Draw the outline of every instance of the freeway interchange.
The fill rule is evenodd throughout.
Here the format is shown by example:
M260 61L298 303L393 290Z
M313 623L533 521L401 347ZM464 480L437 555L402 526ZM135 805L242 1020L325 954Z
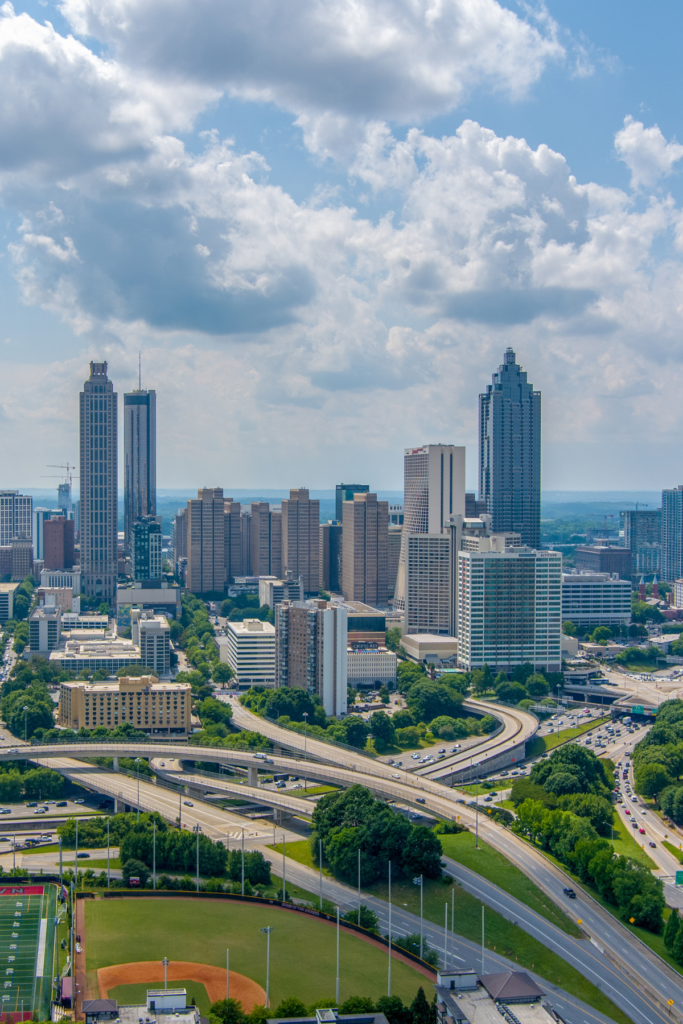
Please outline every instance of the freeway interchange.
M571 916L579 920L588 939L572 939L498 887L449 861L446 868L466 889L556 951L601 989L638 1024L650 1024L667 1019L683 1020L683 979L581 889L569 908L562 889L570 883L566 874L524 841L466 804L464 794L427 774L415 774L367 757L359 751L306 737L258 717L232 699L233 720L239 728L262 732L270 739L274 753L268 755L268 769L345 787L358 782L387 800L477 828L480 837L514 863ZM158 811L170 822L181 817L184 827L200 827L209 837L231 843L240 839L244 828L245 844L254 850L274 840L274 828L219 808L201 798L204 790L253 798L256 803L267 804L284 813L311 817L311 803L289 791L266 791L257 786L257 769L264 763L250 752L150 740L137 743L72 743L31 746L30 759L55 769L87 788L143 810ZM161 779L177 783L179 766L190 754L194 760L229 764L248 771L250 785L183 772L182 783L192 788L193 798L189 807L176 790L85 763L81 758L128 756L150 758ZM530 714L483 705L503 719L503 727L475 748L435 765L440 778L453 779L475 755L481 770L498 768L503 758L525 741ZM287 879L317 892L318 873L288 860ZM325 895L347 908L358 905L356 892L325 878ZM0 747L0 760L26 758L26 747ZM568 1019L585 1022L589 1012L596 1021L600 1016L584 1007L578 1016L568 1010ZM387 906L363 892L362 901L376 906L382 920ZM405 931L415 931L415 923L405 911ZM468 943L458 939L464 953Z

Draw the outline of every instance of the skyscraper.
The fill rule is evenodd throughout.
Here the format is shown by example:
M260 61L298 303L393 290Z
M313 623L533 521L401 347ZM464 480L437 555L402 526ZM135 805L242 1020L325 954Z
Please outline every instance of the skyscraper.
M215 592L223 593L225 584L225 525L224 496L222 488L206 488L198 490L198 499L187 500L187 559L186 586L189 591L196 594Z
M388 502L377 500L376 494L366 493L355 493L352 500L343 501L342 566L342 591L347 600L383 606L388 602Z
M81 561L83 590L86 595L113 601L116 595L117 571L117 396L107 375L107 363L90 362L90 378L85 381L80 397L80 515Z
M369 485L365 484L342 484L336 485L335 517L337 522L341 523L343 511L342 507L343 501L353 501L354 494L359 493L369 493Z
M303 577L305 593L319 593L319 499L310 499L308 490L304 488L290 489L290 498L282 500L282 573L291 572L295 578Z
M652 510L628 510L623 512L624 522L624 545L632 551L632 573L636 575L660 573L661 569L661 531L662 509Z
M451 445L426 445L418 448L404 449L404 516L402 538L394 600L394 608L405 611L407 548L407 537L412 534L441 534L446 532L445 519L453 514L465 515L465 448Z
M280 578L282 572L282 517L280 508L271 510L268 502L257 502L251 502L250 545L250 574L254 576L262 576L273 575Z
M541 412L541 395L527 380L527 375L516 362L514 350L507 348L503 361L484 394L479 396L479 498L485 501L487 511L492 517L492 527L495 532L513 531L521 534L522 544L535 548L540 547Z
M160 580L162 575L162 527L155 516L138 517L132 525L131 534L132 574L135 581L145 581Z
M661 572L663 580L672 584L677 580L683 578L683 484L673 488L662 491L661 528Z
M13 538L18 537L32 539L33 500L32 496L21 495L16 491L0 491L0 546L7 546Z
M124 540L126 547L130 548L132 525L136 519L156 515L156 393L139 388L131 393L124 393Z

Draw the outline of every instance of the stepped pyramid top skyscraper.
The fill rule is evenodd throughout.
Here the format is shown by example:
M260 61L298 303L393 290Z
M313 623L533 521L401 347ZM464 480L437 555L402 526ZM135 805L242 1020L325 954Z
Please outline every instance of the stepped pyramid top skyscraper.
M479 497L486 501L487 511L492 517L492 527L495 532L512 531L520 533L523 544L537 549L540 545L541 414L541 392L533 390L533 385L527 381L527 375L516 362L515 352L509 347L504 354L504 361L492 378L492 383L479 398Z

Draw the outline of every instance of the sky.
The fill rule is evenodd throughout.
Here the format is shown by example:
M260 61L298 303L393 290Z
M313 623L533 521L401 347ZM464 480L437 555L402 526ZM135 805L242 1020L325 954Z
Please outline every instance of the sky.
M430 442L467 445L468 487L476 489L478 399L509 345L543 397L543 490L656 490L681 483L679 440L683 423L683 130L681 120L683 6L667 0L646 9L634 0L528 0L249 0L6 0L0 14L0 487L46 487L52 464L78 461L77 399L91 359L106 360L118 394L136 387L141 352L143 386L157 389L159 487L326 488L350 478L384 491L402 488L402 449Z

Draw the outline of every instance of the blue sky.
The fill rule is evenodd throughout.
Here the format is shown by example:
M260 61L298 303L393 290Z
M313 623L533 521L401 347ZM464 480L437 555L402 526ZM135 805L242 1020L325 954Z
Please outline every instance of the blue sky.
M543 397L543 489L657 489L679 483L683 221L680 45L683 9L668 2L645 9L633 0L515 3L490 0L303 0L295 7L271 0L66 0L17 2L0 10L0 405L2 486L38 486L47 463L73 461L77 453L77 394L91 358L106 358L119 393L134 387L140 349L146 385L158 389L160 487L328 487L354 473L381 490L401 487L402 448L434 440L468 445L468 486L476 487L476 400L509 343Z

